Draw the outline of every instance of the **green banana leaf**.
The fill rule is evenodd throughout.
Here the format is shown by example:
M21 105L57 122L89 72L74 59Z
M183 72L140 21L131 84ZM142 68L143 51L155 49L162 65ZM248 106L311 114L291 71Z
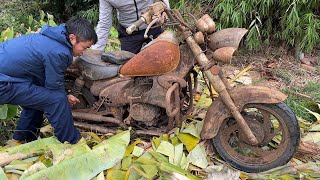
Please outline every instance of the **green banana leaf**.
M100 173L105 170L111 168L119 163L124 156L125 152L130 140L130 131L124 131L100 143L98 147L94 147L91 151L61 162L48 168L33 174L23 179L33 180L31 179L45 179L49 180L58 179L70 179L85 180L93 178Z
M0 166L0 179L3 180L8 180L8 179L2 168Z
M48 145L56 144L60 144L60 143L56 137L51 137L49 138L39 139L35 141L30 142L25 144L21 144L21 145L9 148L2 151L0 151L0 154L4 153L13 154L17 153L26 154L31 154L40 150L46 151L49 150L49 146Z

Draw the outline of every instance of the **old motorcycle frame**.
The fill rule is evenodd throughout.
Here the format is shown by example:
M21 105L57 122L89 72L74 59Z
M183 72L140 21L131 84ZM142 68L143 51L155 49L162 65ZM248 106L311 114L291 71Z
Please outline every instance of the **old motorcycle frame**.
M141 18L126 30L130 34L143 24L148 24L145 34L146 38L149 30L155 23L163 23L162 13L166 12L170 21L166 24L174 25L187 45L180 45L173 33L165 32L145 47L139 54L135 55L125 52L106 54L95 51L91 51L79 58L76 68L69 68L67 75L76 78L71 93L78 96L85 86L90 89L90 93L100 98L91 100L92 108L80 108L73 111L73 118L78 119L115 124L125 128L130 125L133 119L147 119L146 123L152 124L152 118L156 117L155 111L160 107L164 108L168 118L167 131L182 124L181 111L184 99L181 99L181 89L189 88L189 107L187 114L192 108L192 98L196 87L192 88L192 82L190 74L193 74L195 87L197 83L196 74L193 70L196 63L219 95L210 106L206 114L201 135L201 139L212 139L217 135L224 120L232 116L239 126L245 140L249 144L253 146L260 144L262 140L257 133L252 131L241 113L245 105L257 103L272 104L281 103L286 99L286 95L278 91L266 87L252 86L244 86L232 89L216 62L227 62L231 60L233 54L247 30L242 28L230 28L215 32L215 24L209 15L205 15L198 20L193 28L185 22L178 11L166 9L163 3L159 2L151 5ZM93 129L107 133L116 131L107 128L76 121L75 126L88 129ZM140 76L144 81L151 80L152 87L142 92L135 92L140 88L135 88L136 81ZM128 117L122 120L124 110L118 107L128 105L130 109ZM147 131L140 131L141 134L159 135L163 132ZM131 59L126 63L113 66L116 61ZM101 59L112 63L106 68L104 63L100 64ZM206 41L208 49L204 52L202 46ZM113 117L106 117L105 114L112 114ZM100 110L104 104L106 109ZM149 104L153 106L146 106L142 104ZM113 77L119 73L119 77ZM114 75L109 77L110 73Z

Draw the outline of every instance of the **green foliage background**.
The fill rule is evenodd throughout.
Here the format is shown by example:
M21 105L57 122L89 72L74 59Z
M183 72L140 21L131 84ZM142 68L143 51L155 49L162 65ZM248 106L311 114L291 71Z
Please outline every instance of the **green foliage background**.
M259 50L268 46L277 44L284 45L309 52L313 50L320 42L319 34L320 30L320 5L319 0L228 0L170 0L171 7L180 9L186 15L189 13L198 16L208 13L217 21L218 29L229 27L243 27L249 29L245 44L249 50ZM98 0L67 0L63 1L57 0L37 0L33 1L27 0L15 0L8 4L20 4L13 8L5 7L3 11L11 11L14 16L1 16L0 30L10 26L14 27L18 30L22 30L19 23L25 23L29 20L25 14L32 15L36 15L39 9L54 15L56 22L64 22L70 17L74 15L79 15L88 19L95 25L98 21ZM5 12L1 14L9 14Z

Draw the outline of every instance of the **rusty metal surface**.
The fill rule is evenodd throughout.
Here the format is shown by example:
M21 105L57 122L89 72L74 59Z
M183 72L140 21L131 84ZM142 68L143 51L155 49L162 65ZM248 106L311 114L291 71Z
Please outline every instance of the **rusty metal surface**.
M212 52L211 56L213 60L225 63L230 63L234 52L235 52L236 48L232 47L223 47L218 49L213 52Z
M189 75L188 80L189 96L189 104L188 109L185 114L189 115L192 111L193 113L194 106L193 99L195 98L193 98L195 94L197 89L198 89L198 78L197 80L198 73L196 71L192 71L191 73L193 76L193 82L195 83L192 83L191 75ZM194 87L192 87L192 84L194 84Z
M185 87L187 86L187 82L183 79L177 76L169 75L161 75L163 76L159 76L157 80L158 80L158 83L166 88L170 88L171 87L173 83L177 83L181 86L179 87Z
M234 120L228 120L224 121L218 134L216 138L220 138L220 142L223 147L228 153L231 156L241 163L251 165L257 165L266 164L274 161L281 156L282 156L288 145L289 134L287 130L283 127L285 123L280 117L278 117L271 113L273 111L264 106L254 105L250 105L250 109L249 113L245 114L244 113L244 117L256 136L259 142L257 146L253 146L249 145L248 140L238 125L234 123ZM274 142L278 145L271 146L267 146L272 140L277 135L280 141ZM274 126L271 121L271 116L273 117L273 121L277 121L278 127ZM251 112L255 109L254 113Z
M238 109L242 109L245 104L254 103L278 103L283 101L286 99L286 95L276 90L265 87L257 86L243 86L230 91L230 94L234 102ZM210 139L214 137L218 132L220 127L223 120L231 116L229 109L223 104L221 97L219 97L214 100L214 103L210 106L208 110L204 121L204 125L201 134L201 139Z
M167 126L167 130L171 130L174 126L176 124L177 126L181 126L180 115L180 95L179 97L180 92L180 88L178 83L174 83L168 90L166 94L166 112L169 118L169 121ZM172 100L172 94L173 96L173 103Z
M161 136L165 133L167 132L164 132L156 130L137 130L132 132L134 132L134 134L141 135L148 135L157 136Z
M102 109L95 113L97 115L104 115L119 116L115 119L123 120L120 117L121 115L114 114L111 110L111 108L119 108L128 105L138 103L143 103L160 107L166 109L165 100L165 96L167 92L169 87L174 83L179 83L180 87L185 87L187 83L184 78L188 76L193 67L195 61L192 53L187 45L182 45L181 48L183 51L179 52L184 59L174 71L158 77L128 77L120 78L118 77L110 79L91 81L86 80L86 85L88 84L92 93L94 95L99 97L99 101L97 101L96 109ZM180 112L173 116L173 122L180 124ZM88 113L94 113L90 111L91 112L84 111ZM179 96L179 92L175 95ZM177 103L181 102L178 99ZM172 101L172 102L175 107L174 101ZM134 121L131 122L137 121L129 117ZM137 120L138 118L134 115ZM90 82L90 85L87 83Z
M180 54L181 60L177 68L173 71L165 75L172 75L177 76L181 78L185 78L188 74L193 68L195 63L196 63L194 56L192 52L188 46L187 44L184 44L180 45Z
M246 34L247 30L243 28L228 28L216 32L214 33L209 36L209 46L212 51L214 51L217 49L225 47L232 47L236 49L237 49L241 40L245 34Z
M125 76L148 76L159 75L167 73L173 71L178 65L180 61L180 53L179 46L175 44L169 42L163 41L159 41L149 46L138 54L130 60L120 69L120 73Z
M155 106L153 105L141 103L136 103L131 105L130 106L130 115L134 120L139 121L144 123L145 125L150 126L156 125L157 122L159 117L161 116L160 111L160 107Z
M109 128L99 125L86 123L75 121L74 120L74 125L78 128L83 129L88 131L92 131L96 133L109 134L116 134L118 130L119 129L113 129ZM133 134L142 135L160 136L161 136L166 132L164 132L156 130L136 130L131 132L135 133Z
M117 83L124 81L129 81L133 79L130 77L117 77L110 79L100 80L94 81L90 87L90 91L91 91L93 95L98 96L101 92L101 91L110 86Z
M96 132L96 133L109 134L109 133L116 134L117 132L117 130L116 129L112 129L104 127L100 125L98 125L86 123L75 121L74 122L75 127L86 130Z
M164 31L164 32L160 34L157 38L150 42L141 49L143 50L152 45L153 44L154 44L160 41L164 41L178 45L179 45L179 41L178 41L177 37L174 32L170 31Z
M216 65L212 67L211 66L210 72L214 75L218 75L219 74L221 70L220 66Z
M166 110L167 114L169 117L173 117L180 111L180 107L179 92L179 85L180 84L176 83L175 84L171 86L168 90L166 94ZM171 101L172 93L174 96L174 106L171 105Z
M104 122L116 124L120 126L121 127L126 127L126 125L121 121L117 119L109 117L105 117L101 115L92 114L92 113L77 112L73 111L72 114L73 118L77 119L81 119L91 121L100 122Z
M99 96L100 100L101 98L105 98L104 104L106 105L104 106L123 106L129 104L130 101L129 100L128 96L130 96L133 88L134 88L134 81L132 80L126 80L128 81L123 81L116 83L104 88L100 93Z
M204 44L205 40L204 41L204 36L202 32L198 32L196 33L195 33L194 37L196 42L201 45L202 44Z

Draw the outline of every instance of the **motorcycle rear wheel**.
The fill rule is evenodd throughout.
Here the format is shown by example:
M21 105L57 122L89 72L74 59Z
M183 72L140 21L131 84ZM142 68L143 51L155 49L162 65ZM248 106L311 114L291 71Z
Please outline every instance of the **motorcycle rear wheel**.
M249 172L262 172L288 163L294 154L299 145L300 137L300 129L296 117L290 108L284 103L277 104L249 104L244 107L241 113L260 143L254 146L250 144L248 140L234 119L232 118L225 119L222 124L216 137L213 138L213 143L218 153L223 159L234 167L242 171Z

